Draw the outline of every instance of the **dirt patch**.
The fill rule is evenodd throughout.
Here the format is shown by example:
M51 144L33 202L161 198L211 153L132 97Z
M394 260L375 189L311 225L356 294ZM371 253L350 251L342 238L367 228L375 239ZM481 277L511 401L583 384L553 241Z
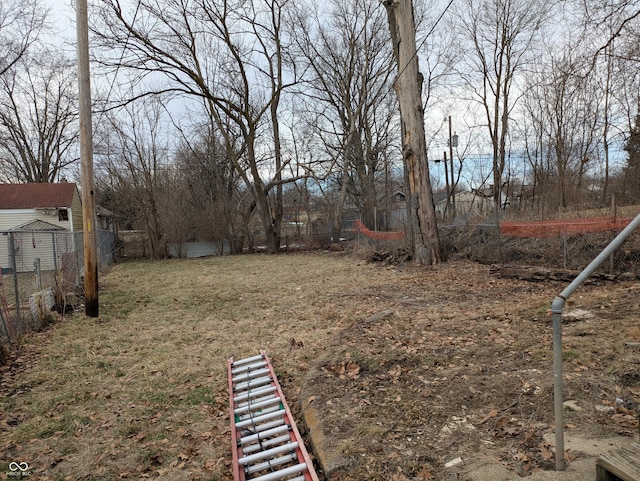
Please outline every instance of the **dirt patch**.
M331 440L330 448L345 461L325 475L333 480L463 479L477 460L499 462L515 475L526 476L539 471L555 469L553 453L553 391L550 302L561 288L561 284L549 283L539 284L489 277L487 267L457 262L422 271L397 288L372 291L362 288L356 303L373 303L382 297L393 314L356 321L336 337L304 390L301 405L312 405L325 424L324 438ZM607 284L586 287L571 304L591 313L584 322L575 317L565 328L565 399L572 400L564 417L569 431L588 436L637 435L638 425L634 402L640 399L640 383L637 376L640 351L625 343L635 335L635 285ZM565 457L571 462L582 454L568 451Z
M101 276L100 317L94 320L77 314L28 339L15 360L0 372L0 474L12 463L28 463L34 480L103 480L153 478L171 480L231 480L226 359L248 357L266 348L293 413L299 418L300 407L315 406L323 426L325 443L347 461L327 475L333 480L465 479L462 465L444 466L460 457L466 470L482 453L522 476L551 465L546 435L552 431L551 318L547 312L562 284L493 278L487 266L460 261L432 268L371 264L341 253L241 257L125 263ZM595 313L593 319L572 321L565 326L565 394L583 410L566 412L567 429L593 436L638 433L631 402L640 395L637 375L640 356L637 316L639 299L636 283L609 283L585 287L576 294L571 305ZM303 383L314 372L314 383Z

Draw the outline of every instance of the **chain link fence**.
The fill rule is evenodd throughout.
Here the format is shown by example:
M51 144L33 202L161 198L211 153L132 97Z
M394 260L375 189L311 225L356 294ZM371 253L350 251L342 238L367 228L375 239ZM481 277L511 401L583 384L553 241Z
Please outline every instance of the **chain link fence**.
M541 267L554 270L581 271L613 240L623 227L614 226L609 230L593 232L577 232L578 229L558 229L554 232L536 235L535 230L526 235L510 235L509 231L497 223L480 223L457 226L443 226L440 230L441 239L445 249L451 257L466 258L487 264L511 264L521 266ZM632 234L600 269L597 273L634 278L640 278L640 232L636 231ZM568 220L566 225L576 226Z
M52 231L19 231L0 232L0 363L3 355L28 331L39 331L53 320L52 310L64 311L80 307L83 299L83 289L84 249L82 232ZM114 263L115 235L111 231L97 231L97 242L100 266Z
M27 332L41 330L53 319L52 309L63 311L81 306L83 298L83 234L79 232L22 230L0 232L0 364L4 353ZM603 213L600 217L522 223L499 222L493 217L473 222L467 220L439 227L442 246L448 258L468 259L487 264L529 266L578 272L585 268L614 238L634 215L629 214L611 218L610 213ZM401 231L392 233L368 230L357 218L343 220L339 235L331 224L315 223L309 226L297 223L289 225L283 233L283 250L326 248L342 249L343 243L361 251L368 251L374 261L392 262L409 260L405 241ZM635 279L640 279L640 232L635 231L600 269L598 273ZM114 233L109 231L98 231L98 251L100 266L108 265L114 262L117 245Z
M441 243L447 259L469 259L485 264L528 266L558 271L580 272L606 247L634 216L626 216L612 221L610 215L603 215L599 218L556 220L545 222L525 222L517 223L520 230L512 228L514 223L498 222L494 218L484 219L474 222L467 221L452 225L439 225L439 234ZM634 279L640 279L640 231L636 230L598 270L598 274ZM359 231L356 248L369 252L371 261L400 262L407 260L405 240L391 240Z

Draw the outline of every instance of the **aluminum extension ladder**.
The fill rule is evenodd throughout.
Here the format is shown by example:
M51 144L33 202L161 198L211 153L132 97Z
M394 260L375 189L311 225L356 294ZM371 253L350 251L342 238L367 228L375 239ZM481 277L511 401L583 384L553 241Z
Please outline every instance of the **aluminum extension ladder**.
M318 478L285 399L273 369L265 351L261 350L259 355L236 361L231 357L228 361L228 376L230 399L230 411L234 481L272 481L276 480L291 481L318 481Z

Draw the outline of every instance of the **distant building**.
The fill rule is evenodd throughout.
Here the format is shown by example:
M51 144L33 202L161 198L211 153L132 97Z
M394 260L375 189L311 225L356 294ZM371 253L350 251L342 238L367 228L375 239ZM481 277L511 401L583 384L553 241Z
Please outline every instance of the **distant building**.
M42 221L48 225L52 225L71 232L82 231L83 226L82 217L82 206L79 193L75 183L32 183L30 184L0 184L0 231L7 231L37 221Z

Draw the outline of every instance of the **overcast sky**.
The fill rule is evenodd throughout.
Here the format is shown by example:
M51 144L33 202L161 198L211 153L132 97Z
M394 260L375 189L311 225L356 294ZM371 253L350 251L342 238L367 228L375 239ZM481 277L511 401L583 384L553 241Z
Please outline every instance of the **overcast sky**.
M74 51L76 38L76 17L75 9L72 7L71 0L46 0L46 4L50 6L50 20L55 33L54 45L59 45L63 47Z

